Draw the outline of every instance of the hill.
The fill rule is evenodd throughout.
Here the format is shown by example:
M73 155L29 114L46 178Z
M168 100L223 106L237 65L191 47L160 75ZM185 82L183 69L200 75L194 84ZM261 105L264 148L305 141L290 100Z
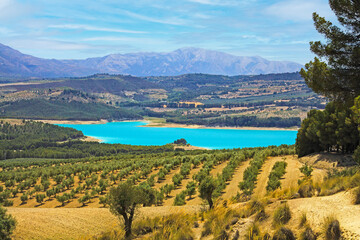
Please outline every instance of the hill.
M101 120L99 119L116 120L141 119L141 116L126 110L116 108L99 103L85 103L77 101L48 100L44 99L32 99L30 100L23 100L12 102L4 102L0 103L0 117L16 118L35 119L67 120Z
M49 77L74 77L85 76L98 73L123 74L128 74L136 76L162 76L177 75L189 73L200 73L229 75L274 73L291 72L299 71L302 65L293 62L281 61L270 61L260 57L250 57L236 56L226 53L196 48L184 48L168 53L141 53L113 54L102 57L83 59L85 60L66 60L44 59L24 54L7 46L0 44L0 77L36 77L40 78Z

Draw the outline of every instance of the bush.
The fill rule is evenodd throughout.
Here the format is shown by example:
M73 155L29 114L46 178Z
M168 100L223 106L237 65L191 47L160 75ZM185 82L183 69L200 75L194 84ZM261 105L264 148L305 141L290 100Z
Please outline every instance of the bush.
M313 171L313 170L312 166L308 166L306 163L304 166L300 168L301 173L303 173L306 178L310 178Z
M301 198L306 198L311 197L313 196L315 191L314 187L313 187L311 182L305 182L301 184L299 188L298 192Z
M140 219L134 223L133 231L139 238L144 239L140 236L150 233L152 233L151 237L145 239L155 239L159 240L176 239L180 240L181 239L187 240L194 239L193 234L192 228L194 220L194 216L178 213L180 214L171 214L167 216L151 218L146 218Z
M280 228L280 229L276 231L273 237L273 240L294 240L296 239L293 233L290 229L283 227Z
M247 230L245 237L245 239L252 240L259 239L260 237L260 233L261 235L260 229L257 223L255 221L252 225L251 224Z
M250 200L248 204L248 208L247 206L249 213L249 215L251 215L257 212L259 212L264 209L264 204L260 201L259 200L254 198L255 199Z
M301 234L300 240L316 240L317 238L317 237L310 227L307 227L305 231Z
M358 187L354 192L354 204L360 204L360 187Z
M341 236L341 231L339 222L335 217L331 216L332 217L327 217L324 222L323 228L324 234L326 240L339 240Z
M276 209L274 213L273 222L275 226L285 224L291 219L291 212L289 207L287 203L283 204Z
M307 221L307 216L305 212L303 212L300 218L300 221L299 226L302 227L306 225Z

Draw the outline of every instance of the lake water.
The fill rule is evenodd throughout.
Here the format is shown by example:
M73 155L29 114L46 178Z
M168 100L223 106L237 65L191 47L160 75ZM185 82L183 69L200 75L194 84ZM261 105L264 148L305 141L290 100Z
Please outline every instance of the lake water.
M112 123L100 124L79 125L69 124L58 124L61 126L74 128L82 131L85 135L94 137L100 139L105 143L116 143L138 145L163 145L174 141L181 138L186 139L188 143L194 146L203 147L211 149L237 148L252 147L287 144L294 144L295 142L297 131L275 130L248 130L226 129L201 129L179 128L146 127L142 127L147 122L110 122Z

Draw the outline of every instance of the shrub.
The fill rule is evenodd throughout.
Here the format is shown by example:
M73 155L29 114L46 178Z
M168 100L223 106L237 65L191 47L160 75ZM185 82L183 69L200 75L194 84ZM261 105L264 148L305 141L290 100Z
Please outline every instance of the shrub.
M249 227L247 230L245 237L245 239L249 240L253 240L261 238L260 237L260 233L261 235L260 229L257 223L255 222L253 222Z
M246 211L245 215L248 216L250 216L256 213L258 213L262 211L263 209L264 211L264 204L260 201L258 199L254 198L255 199L250 200L248 204L247 205Z
M305 231L301 234L300 240L316 240L317 238L317 237L310 227L307 227Z
M294 240L296 239L293 233L290 229L283 227L280 228L280 229L276 231L273 237L273 240Z
M326 240L339 240L341 236L341 231L339 222L335 217L331 216L325 219L323 226L324 236Z
M8 207L13 206L13 202L14 204L13 200L5 199L3 203L3 206Z
M300 168L301 173L303 173L305 177L306 178L310 178L313 171L313 170L312 166L310 166L306 164Z
M306 225L307 221L307 216L305 212L303 212L300 218L300 221L299 226L302 227Z
M300 196L300 197L305 198L312 197L314 194L315 190L311 182L303 182L300 186L298 192Z
M240 216L240 212L236 210L228 208L226 208L222 206L218 206L218 207L209 211L204 215L205 219L205 223L204 224L202 233L202 237L212 234L215 236L225 236L224 230L229 228L232 224L233 223L235 218L239 218Z
M358 187L354 192L354 204L360 204L360 187Z
M291 212L289 207L287 203L283 204L276 209L274 213L273 222L275 226L278 225L286 224L291 218Z
M166 240L169 239L178 239L178 240L182 239L187 240L194 239L193 234L192 228L194 220L193 216L179 213L181 214L171 214L167 216L151 218L144 218L137 221L134 224L133 232L138 236L147 234L152 232L152 235L146 239Z

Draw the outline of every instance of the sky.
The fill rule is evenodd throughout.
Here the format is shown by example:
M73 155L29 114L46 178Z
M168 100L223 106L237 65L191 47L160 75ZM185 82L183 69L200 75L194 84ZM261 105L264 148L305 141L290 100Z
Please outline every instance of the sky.
M327 0L283 0L279 1L257 0L104 0L0 0L0 43L7 45L24 53L45 58L68 59L80 59L103 56L114 53L151 52L167 52L186 47L196 47L220 51L239 56L259 56L272 60L284 60L293 61L303 64L312 59L313 55L309 49L309 41L323 40L314 27L311 13L316 12L332 21L337 20L329 7Z

